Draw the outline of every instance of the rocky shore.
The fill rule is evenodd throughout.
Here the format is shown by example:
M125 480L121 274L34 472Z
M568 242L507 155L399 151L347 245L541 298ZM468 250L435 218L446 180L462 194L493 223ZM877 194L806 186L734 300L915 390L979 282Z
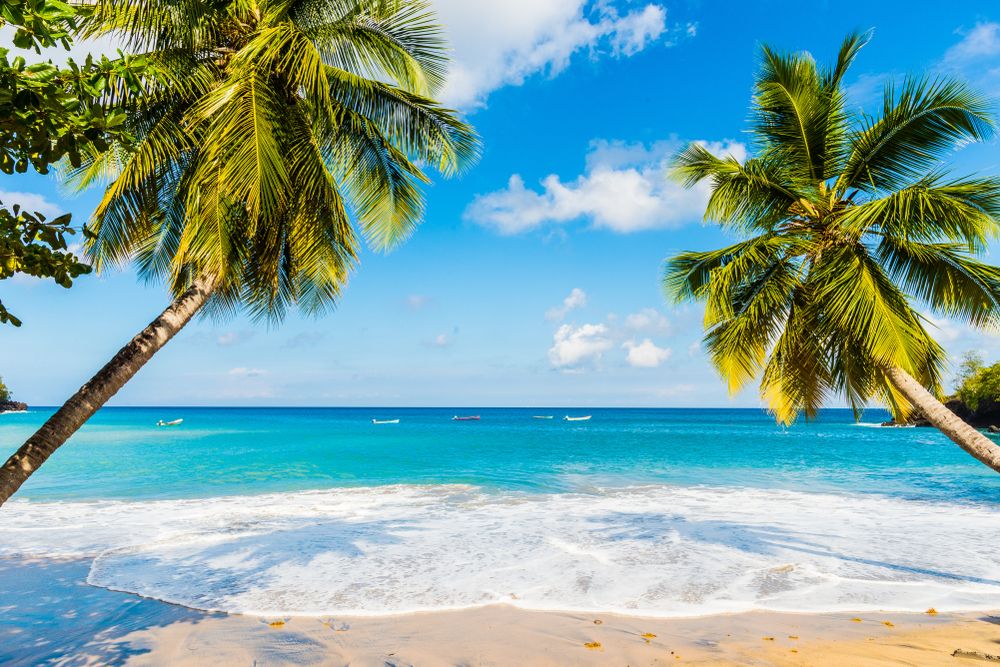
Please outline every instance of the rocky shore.
M0 404L0 413L11 412L20 412L25 411L29 408L26 403L14 401L2 401Z
M976 410L972 409L962 401L956 398L945 401L946 407L975 428L986 429L996 433L1000 433L1000 403L993 401L985 401L978 406ZM883 423L883 426L933 426L922 414L914 414L906 423L899 423L894 420Z

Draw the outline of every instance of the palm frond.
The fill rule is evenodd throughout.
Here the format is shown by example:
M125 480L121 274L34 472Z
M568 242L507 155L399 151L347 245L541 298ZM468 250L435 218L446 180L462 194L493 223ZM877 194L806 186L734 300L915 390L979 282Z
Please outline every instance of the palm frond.
M894 237L884 237L875 254L890 277L911 295L922 301L934 312L941 315L958 318L976 327L996 330L1000 325L1000 268L977 261L968 255L967 247L955 244L924 244L913 241L899 242Z
M956 79L944 78L932 80L910 77L897 89L890 84L885 88L882 115L878 118L866 118L851 139L852 150L838 182L838 191L854 188L873 193L892 190L924 176L924 172L933 167L950 151L966 143L987 140L994 136L995 126L991 101Z

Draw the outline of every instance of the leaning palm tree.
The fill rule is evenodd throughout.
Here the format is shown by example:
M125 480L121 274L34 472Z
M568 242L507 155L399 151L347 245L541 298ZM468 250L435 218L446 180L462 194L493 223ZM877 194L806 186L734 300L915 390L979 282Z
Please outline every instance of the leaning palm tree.
M444 81L447 61L439 30L426 0L181 0L177 2L94 0L80 28L82 36L116 35L128 50L145 56L156 75L125 90L109 90L109 97L127 106L130 143L90 158L71 171L70 178L82 188L97 182L109 183L90 223L88 253L97 269L135 262L142 277L168 283L175 300L56 412L0 469L0 505L8 499L24 481L199 311L228 314L242 308L255 318L280 319L290 305L315 314L334 305L356 261L360 235L376 249L390 248L408 236L422 217L421 183L429 182L421 165L451 176L476 157L479 142L470 127L432 99Z
M755 86L750 132L753 156L742 163L730 156L718 157L699 144L690 145L673 160L671 175L688 186L705 181L711 190L705 216L743 239L720 250L682 253L668 260L663 286L674 301L705 301L705 348L733 393L760 377L761 396L780 423L789 424L802 414L810 418L832 396L845 397L857 416L873 400L887 405L898 420L917 410L973 457L1000 472L1000 448L938 402L947 355L929 333L923 311L959 319L984 329L1000 325L1000 269L979 261L989 240L1000 233L1000 178L984 176L951 177L941 168L941 160L961 144L989 139L995 130L989 102L955 79L907 79L899 87L888 85L877 117L853 112L844 92L844 75L869 36L852 34L844 43L832 68L820 68L808 54L780 54L765 46Z

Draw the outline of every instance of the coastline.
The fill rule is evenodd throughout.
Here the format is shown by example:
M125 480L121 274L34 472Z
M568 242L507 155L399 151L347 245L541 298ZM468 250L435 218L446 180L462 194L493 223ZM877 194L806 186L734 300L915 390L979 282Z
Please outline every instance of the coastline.
M1000 611L939 614L889 613L786 613L758 611L684 618L666 618L526 610L500 604L456 611L422 612L380 617L264 617L204 612L85 584L89 560L49 561L0 560L0 591L4 591L0 617L0 663L11 665L37 664L58 657L83 664L174 665L237 664L278 665L584 665L814 665L943 664L955 650L996 655L1000 638Z

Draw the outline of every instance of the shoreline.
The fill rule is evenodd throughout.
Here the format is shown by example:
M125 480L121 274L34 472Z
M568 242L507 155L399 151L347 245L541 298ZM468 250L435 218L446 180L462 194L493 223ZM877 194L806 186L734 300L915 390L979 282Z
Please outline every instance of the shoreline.
M168 665L242 664L359 665L595 665L654 665L677 664L754 665L941 664L956 650L987 655L1000 652L1000 611L928 614L888 612L832 613L794 613L756 611L689 617L657 618L609 613L533 611L502 604L450 611L429 611L380 616L261 617L204 611L85 584L89 559L20 562L5 558L0 564L0 654L1 664L31 665L60 656L97 664Z

